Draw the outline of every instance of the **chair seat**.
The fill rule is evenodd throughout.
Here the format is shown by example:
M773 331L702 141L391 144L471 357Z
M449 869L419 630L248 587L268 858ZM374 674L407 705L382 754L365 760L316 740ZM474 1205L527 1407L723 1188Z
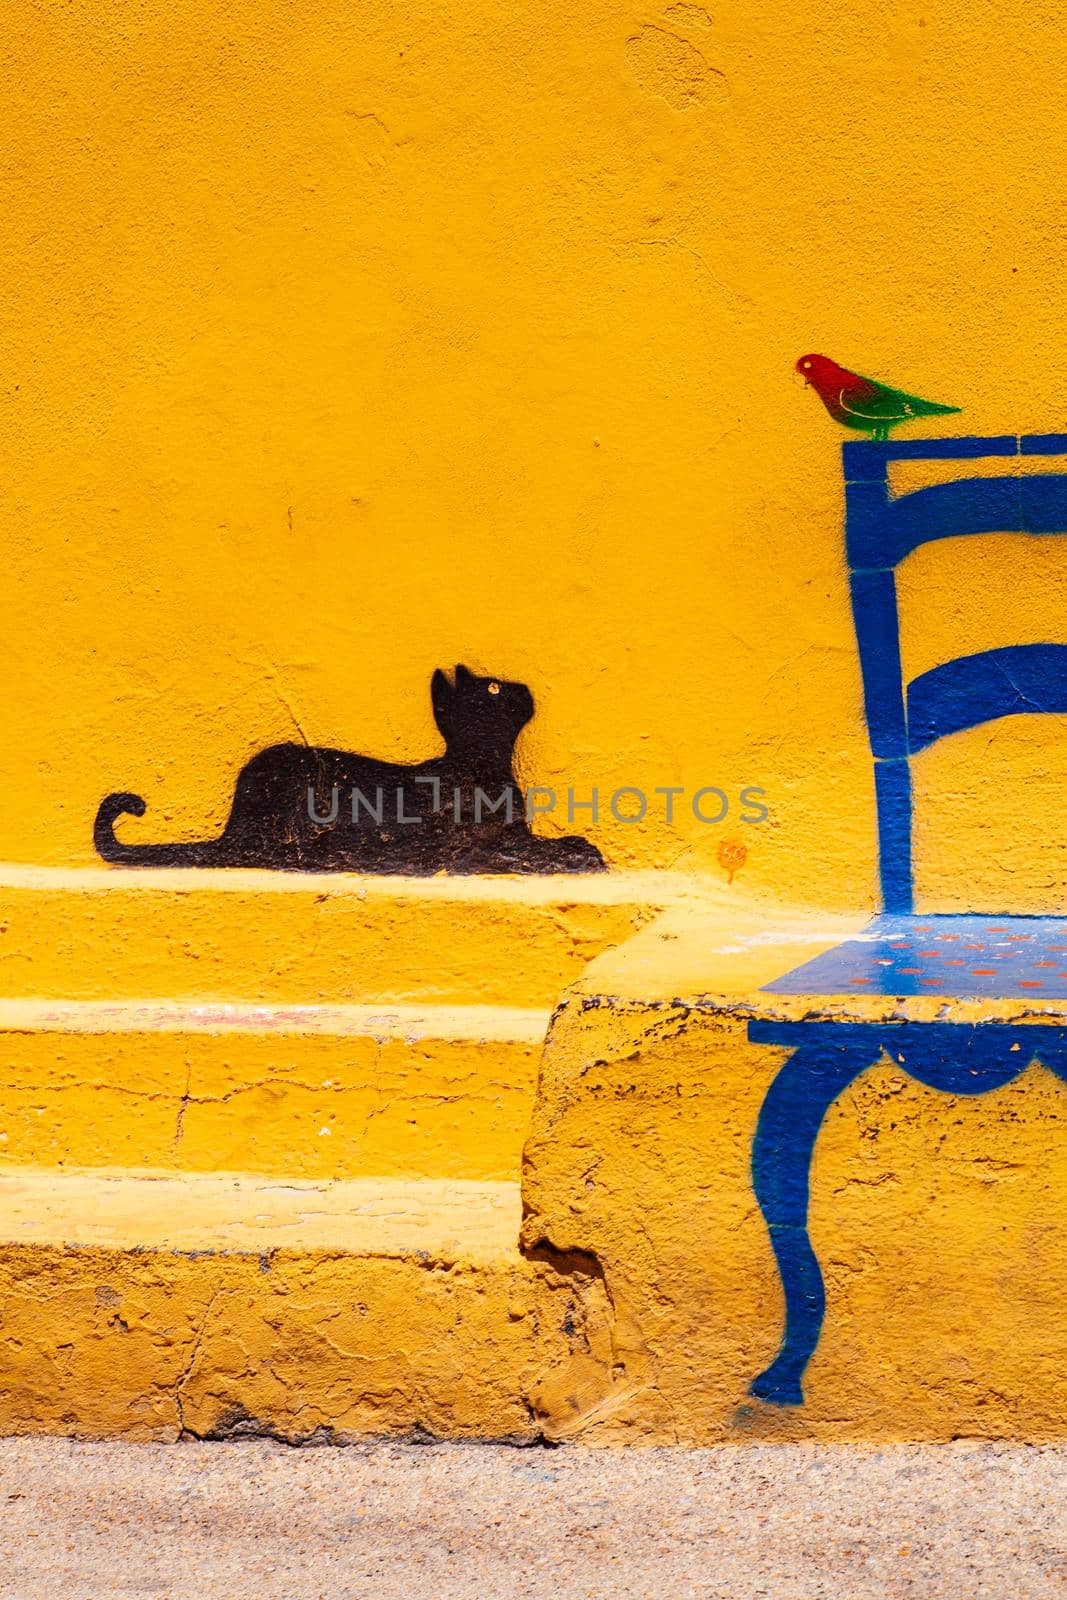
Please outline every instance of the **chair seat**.
M935 914L922 916L881 915L862 932L765 985L763 992L798 995L880 994L907 997L942 994L959 998L1032 999L1067 999L1067 917L1028 917Z

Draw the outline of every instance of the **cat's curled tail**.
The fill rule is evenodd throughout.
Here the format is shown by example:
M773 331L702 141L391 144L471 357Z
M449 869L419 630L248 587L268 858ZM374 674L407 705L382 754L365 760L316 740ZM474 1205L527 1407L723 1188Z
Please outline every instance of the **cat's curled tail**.
M186 843L125 845L114 836L114 823L122 815L131 814L139 818L145 814L146 804L140 796L126 791L108 795L99 806L94 825L94 846L101 857L110 862L133 866L204 866L221 864L218 841Z

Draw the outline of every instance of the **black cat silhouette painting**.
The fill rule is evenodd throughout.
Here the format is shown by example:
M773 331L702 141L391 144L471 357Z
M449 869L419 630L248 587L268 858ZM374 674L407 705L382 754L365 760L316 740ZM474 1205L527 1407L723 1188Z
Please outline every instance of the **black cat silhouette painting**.
M141 867L253 867L303 871L354 871L427 875L439 873L543 873L600 871L606 866L598 849L583 837L542 838L532 832L513 768L516 738L534 714L534 698L525 684L477 676L459 664L452 680L438 668L431 680L432 713L447 746L443 754L415 765L394 764L336 749L292 743L271 746L255 755L239 773L229 818L219 838L195 843L125 844L115 837L114 824L122 815L144 816L145 800L132 793L112 793L99 805L93 838L98 853L108 862Z

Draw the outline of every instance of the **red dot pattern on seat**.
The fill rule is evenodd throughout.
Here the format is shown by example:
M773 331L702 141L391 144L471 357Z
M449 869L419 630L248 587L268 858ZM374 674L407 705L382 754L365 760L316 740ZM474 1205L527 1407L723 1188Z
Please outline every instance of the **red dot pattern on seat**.
M820 995L859 992L908 997L936 988L960 997L1010 998L1029 994L1035 998L1067 999L1067 962L1057 952L1067 951L1067 918L1003 918L994 922L977 915L946 916L915 918L881 916L861 935L825 952L766 986L769 992Z

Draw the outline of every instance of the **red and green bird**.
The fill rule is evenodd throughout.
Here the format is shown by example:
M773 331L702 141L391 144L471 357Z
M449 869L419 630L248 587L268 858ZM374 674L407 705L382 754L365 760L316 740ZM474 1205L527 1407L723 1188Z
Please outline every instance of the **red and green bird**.
M831 416L844 426L869 433L874 441L887 441L890 429L902 423L929 416L957 413L961 408L934 403L892 388L841 367L825 356L809 353L798 360L796 370L816 391Z

